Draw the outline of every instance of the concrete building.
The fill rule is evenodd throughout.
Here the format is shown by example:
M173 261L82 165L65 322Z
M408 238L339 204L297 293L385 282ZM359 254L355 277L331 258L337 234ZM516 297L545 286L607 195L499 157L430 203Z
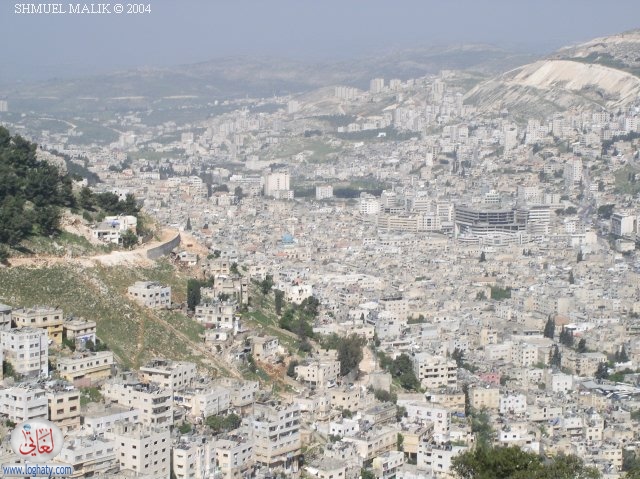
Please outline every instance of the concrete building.
M90 403L82 410L84 430L91 434L98 435L108 432L112 432L116 424L120 422L127 422L133 424L141 424L140 411L137 409L119 405L115 403Z
M412 356L414 371L416 376L423 386L428 389L437 389L441 387L455 387L457 383L457 366L455 361L440 357L431 355L427 353L417 353Z
M302 363L295 367L295 372L297 379L314 388L324 388L335 384L340 373L340 362L336 360L324 359L318 359L316 360L309 360Z
M11 329L12 325L12 307L4 304L0 304L0 331L5 331Z
M637 224L637 219L634 215L627 213L620 212L616 212L611 215L611 231L613 235L621 237L622 236L630 235L636 232Z
M197 479L202 478L215 477L216 472L216 455L210 439L203 436L183 436L179 444L173 447L172 452L172 462L173 474L176 479Z
M316 200L321 201L319 200L329 199L333 197L333 187L330 185L317 185L315 190L315 194Z
M0 342L2 353L4 360L9 362L17 374L29 377L47 377L49 373L48 364L48 343L47 334L44 329L37 329L29 327L25 327L21 329L13 329L6 331L0 331Z
M96 344L96 322L92 320L72 319L64 321L63 325L63 335L65 339L72 341L75 343L77 349L83 350L87 342L90 341L94 344Z
M95 226L91 233L94 239L107 243L118 244L122 244L122 237L125 232L128 231L136 232L137 224L137 218L134 216L127 215L129 216L106 216L104 221Z
M232 330L236 327L238 318L236 317L237 301L225 301L215 300L213 302L196 306L195 313L195 319L208 327L212 327L217 329Z
M122 406L127 406L140 411L140 419L142 423L148 426L159 426L167 428L173 424L173 395L171 390L162 389L155 385L147 385L140 383L126 383L113 381L103 385L102 392L104 397Z
M80 416L80 391L76 389L67 387L57 387L47 391L48 407L48 419L61 428L64 433L79 428L81 423Z
M250 422L254 444L254 455L257 462L268 467L282 466L287 471L297 471L298 457L301 452L300 419L300 408L298 404L285 405L275 402L269 403L255 403L254 412Z
M286 170L281 172L272 172L265 174L264 179L264 195L273 197L277 196L278 192L289 191L290 189L290 174Z
M375 78L370 80L370 85L369 89L370 93L376 94L381 92L384 90L385 82L384 78Z
M107 435L115 440L117 452L117 459L119 463L121 472L129 472L135 476L145 476L160 479L168 479L170 475L171 446L170 433L168 428L151 427L126 423L118 423L114 428L113 432Z
M16 309L12 313L12 320L17 328L41 328L46 330L49 338L58 344L62 344L63 330L63 311L58 308L39 306L40 307Z
M140 380L144 383L153 383L165 389L177 390L191 386L196 379L197 375L196 367L195 363L187 362L173 361L161 359L155 359L146 365L140 368Z
M98 436L73 436L66 439L60 455L55 458L54 461L73 466L73 474L67 477L77 478L92 477L115 477L119 469L119 465L116 455L116 445L114 440Z
M143 306L155 309L160 309L169 308L171 305L171 287L162 285L156 282L143 281L139 281L128 288L128 297Z
M46 390L26 385L18 385L16 386L0 390L0 414L4 416L12 422L17 423L35 419L48 419L48 402Z
M242 434L231 433L218 436L211 446L214 448L218 474L221 479L238 479L251 476L255 461L254 446L249 437Z
M112 368L114 364L113 355L112 351L102 351L98 352L87 352L77 353L69 357L58 357L57 364L57 371L60 376L70 382L80 382L83 386L92 384L110 377L112 373Z
M178 392L174 392L173 400L176 406L180 406L186 409L189 416L195 418L205 419L210 416L223 413L229 409L231 405L229 390L221 387L216 387L212 388L206 388L188 389Z

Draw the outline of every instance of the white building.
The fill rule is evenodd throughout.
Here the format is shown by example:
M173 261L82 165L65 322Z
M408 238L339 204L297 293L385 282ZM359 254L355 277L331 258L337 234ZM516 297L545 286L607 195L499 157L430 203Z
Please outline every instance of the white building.
M112 433L108 433L107 437L114 439L117 450L117 455L121 472L128 471L137 476L150 477L157 479L166 479L170 478L171 441L169 429L145 426L127 423L118 423Z
M370 80L370 87L369 89L370 93L376 94L381 92L385 89L384 88L385 83L384 78L375 78Z
M154 383L161 387L166 389L177 390L190 386L196 379L196 364L189 362L173 361L161 359L155 359L146 365L140 368L140 377L141 381L147 383L149 382Z
M276 197L277 192L288 191L290 190L290 176L289 172L284 171L282 172L272 172L265 174L264 179L264 195L269 196Z
M33 328L24 328L20 329L13 329L6 331L0 331L0 341L1 349L4 360L10 363L17 374L30 377L45 377L49 375L48 362L48 338L46 330Z
M7 417L10 420L16 423L36 419L48 419L48 400L46 391L44 389L36 388L25 385L19 385L13 387L0 390L0 414Z
M169 308L171 305L171 287L162 285L156 282L143 281L139 281L128 288L128 297L143 306L156 309Z
M330 185L318 185L315 190L316 196L316 200L320 200L329 199L333 197L333 187Z

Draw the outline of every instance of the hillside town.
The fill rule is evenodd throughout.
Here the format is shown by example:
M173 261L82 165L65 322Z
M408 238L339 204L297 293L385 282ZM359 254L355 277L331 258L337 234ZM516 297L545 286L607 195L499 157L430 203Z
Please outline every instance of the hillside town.
M181 234L150 259L168 262L188 278L186 297L177 300L170 284L141 280L125 285L124 301L140 309L170 310L203 327L193 362L158 356L138 366L117 354L98 334L99 317L82 317L55 304L21 304L0 293L0 337L3 365L0 411L4 430L29 419L48 419L64 431L65 445L56 460L74 467L73 477L208 478L454 478L454 459L484 442L552 457L575 455L606 479L623 479L637 459L640 423L640 95L625 103L585 104L536 118L501 106L480 109L468 100L468 74L447 69L438 74L413 79L373 78L367 90L341 85L301 95L224 101L224 112L201 121L145 123L150 111L117 112L105 125L119 132L116 142L79 142L76 130L34 130L12 116L1 124L39 144L39 156L79 175L73 189L134 199L148 218ZM134 214L119 214L79 219L86 241L111 248L135 248L147 241ZM10 447L3 441L0 462L10 461Z

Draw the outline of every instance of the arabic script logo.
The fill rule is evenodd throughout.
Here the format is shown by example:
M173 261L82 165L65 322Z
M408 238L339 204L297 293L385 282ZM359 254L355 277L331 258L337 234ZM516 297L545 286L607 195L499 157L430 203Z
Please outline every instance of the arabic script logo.
M14 453L20 457L30 462L43 463L51 460L61 452L63 445L63 435L61 430L54 424L48 420L40 419L35 419L18 424L12 432L10 444Z

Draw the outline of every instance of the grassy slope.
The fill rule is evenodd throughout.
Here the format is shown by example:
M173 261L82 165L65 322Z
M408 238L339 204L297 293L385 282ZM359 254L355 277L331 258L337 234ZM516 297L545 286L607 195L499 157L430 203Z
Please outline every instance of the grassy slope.
M53 305L63 308L65 314L96 320L98 336L108 344L124 365L134 367L157 355L173 359L189 359L200 362L198 355L191 352L191 344L197 341L202 327L177 312L156 312L140 307L126 298L126 288L137 280L157 280L172 286L173 300L182 303L186 295L186 280L167 263L159 263L155 268L100 267L84 268L73 265L61 265L44 268L10 268L0 269L0 302L15 306ZM172 328L179 330L187 336L189 340L176 336Z

